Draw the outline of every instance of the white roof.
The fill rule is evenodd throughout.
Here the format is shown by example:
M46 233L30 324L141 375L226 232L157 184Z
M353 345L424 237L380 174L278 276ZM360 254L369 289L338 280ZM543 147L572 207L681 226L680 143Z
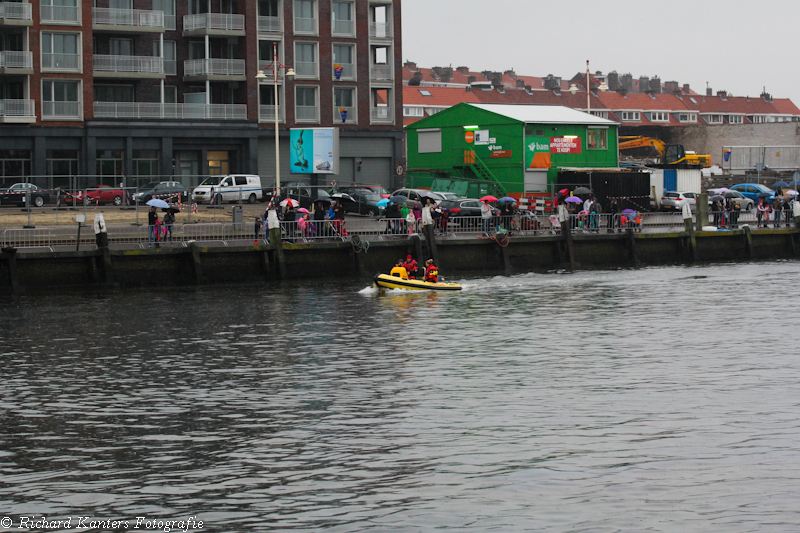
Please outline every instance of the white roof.
M584 125L600 125L605 126L618 125L617 122L602 118L564 106L554 105L479 104L468 103L468 105L505 116L512 119L527 123L579 124Z

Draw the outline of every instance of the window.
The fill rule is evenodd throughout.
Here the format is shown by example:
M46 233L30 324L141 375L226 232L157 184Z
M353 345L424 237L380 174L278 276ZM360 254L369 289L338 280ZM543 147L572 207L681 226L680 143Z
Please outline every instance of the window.
M94 85L94 102L134 102L134 89L132 85Z
M280 17L279 4L278 0L259 0L258 5L258 31L267 32L278 33L282 31L282 27L280 23Z
M371 88L371 119L373 122L388 123L392 123L394 119L392 103L393 103L393 94L391 89L385 88Z
M751 117L752 123L767 123L766 116L762 115L755 115ZM742 116L731 116L729 122L732 124L742 124ZM739 119L735 123L734 119Z
M282 49L282 43L283 42L265 39L260 39L258 42L258 55L259 61L258 66L260 71L272 65L274 52L277 51L278 60L281 61L283 56ZM269 78L273 78L273 73L271 68L263 73ZM280 79L284 73L284 69L278 69L279 79Z
M81 113L79 97L80 91L79 89L80 81L43 80L42 85L42 114L43 118L70 118L77 119L81 118Z
M111 177L122 176L124 173L123 169L124 165L123 150L98 150L96 154L96 173L101 182L103 177Z
M607 119L608 117L608 113L607 111L603 111L591 110L590 113L591 115Z
M669 122L669 114L666 112L651 112L651 115L650 120L653 122Z
M624 111L620 113L620 119L623 121L640 121L641 119L640 112L636 111Z
M296 121L315 122L319 122L318 113L317 95L318 87L296 86L295 89L296 111Z
M21 178L26 176L30 176L31 170L31 152L26 150L0 150L0 174L2 181L6 187L16 182ZM7 178L13 178L6 184Z
M731 115L729 118L729 123L732 124L742 124L743 122L744 117L740 115ZM760 117L753 117L753 121L754 123L758 122L755 119ZM759 118L763 118L765 117L761 117Z
M274 122L276 109L275 106L275 94L274 85L270 84L259 84L259 120L267 122ZM282 122L285 118L282 100L283 95L282 86L278 86L278 120Z
M334 123L357 123L356 109L356 103L355 88L349 87L336 87L334 90ZM342 120L343 112L346 119Z
M153 0L152 9L155 11L162 11L164 15L164 27L168 30L176 30L176 23L175 0Z
M391 38L391 30L389 22L389 15L388 6L384 5L372 5L370 8L370 37L377 38Z
M414 107L404 106L404 117L424 117L424 108L420 107Z
M159 161L158 163L159 154L159 150L133 150L132 171L134 176L159 176Z
M332 1L332 34L337 35L353 36L355 32L355 27L353 19L354 4L350 1Z
M163 57L164 73L168 75L177 75L176 45L176 41L164 41L164 52ZM160 48L160 41L153 41L153 57L161 57Z
M420 94L425 97L430 97L433 95L426 89L419 89Z
M382 46L371 46L371 67L370 71L372 80L392 80L392 70L389 59L391 55L390 47L381 45Z
M595 129L591 128L587 130L587 149L592 150L607 150L607 129Z
M317 34L316 0L295 0L294 21L294 32L296 33Z
M164 103L168 103L172 104L177 103L177 86L165 85L164 88ZM154 86L154 100L157 102L161 102L161 93L160 86Z
M354 45L334 44L333 47L334 79L354 80L356 77ZM336 74L337 68L341 68L341 72L338 77Z
M111 38L110 41L110 55L125 56L133 56L133 39L121 39Z
M78 49L78 34L42 32L42 69L57 70L79 70L80 65L80 61Z
M75 23L79 22L79 8L76 0L42 0L41 7L41 16L42 22L51 23Z
M318 78L316 43L295 43L295 56L294 67L297 78Z
M425 113L429 116L431 116L440 112L444 110L446 108L425 108Z
M711 124L721 124L723 123L723 119L722 115L717 114L713 114L711 115L707 115L706 118L708 123Z
M189 59L192 60L197 59L201 59L205 58L205 43L202 41L189 41Z
M695 113L679 113L678 118L681 123L695 123L697 120L697 114Z
M79 158L77 150L46 150L46 172L48 176L52 178L53 187L69 188L75 186L74 179L70 179L78 174L78 166Z
M418 131L418 153L442 153L442 137L440 129L423 129Z

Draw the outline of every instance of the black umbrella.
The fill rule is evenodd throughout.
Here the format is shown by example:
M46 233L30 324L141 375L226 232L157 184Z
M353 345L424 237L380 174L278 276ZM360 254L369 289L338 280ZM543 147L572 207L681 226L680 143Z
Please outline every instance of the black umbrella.
M578 187L573 191L573 195L578 195L593 194L592 190L585 187Z
M335 193L330 195L331 198L336 199L345 200L353 202L355 201L349 194L343 193Z
M404 196L400 195L395 195L397 196L392 196L390 199L391 202L400 203L408 201L408 198Z
M729 192L726 192L722 195L726 198L740 198L740 196L736 193L732 191L727 191Z
M320 197L315 200L315 204L317 202L330 203L328 204L332 203L333 200L331 198L327 197Z
M724 201L724 197L719 195L716 195L709 198L709 200L713 202L716 201Z

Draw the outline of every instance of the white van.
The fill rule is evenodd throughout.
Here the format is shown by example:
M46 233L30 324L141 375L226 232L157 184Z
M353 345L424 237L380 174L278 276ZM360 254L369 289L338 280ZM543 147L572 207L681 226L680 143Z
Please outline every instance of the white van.
M260 177L256 175L250 175L232 174L234 175L210 176L192 191L192 202L201 203L205 202L219 204L226 202L245 202L254 203L262 199L263 195Z

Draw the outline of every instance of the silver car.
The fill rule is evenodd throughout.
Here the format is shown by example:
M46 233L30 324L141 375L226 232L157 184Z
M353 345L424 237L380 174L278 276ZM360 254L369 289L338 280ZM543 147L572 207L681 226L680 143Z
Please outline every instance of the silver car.
M696 193L692 192L678 192L668 191L663 193L660 204L662 210L669 211L678 211L682 210L683 206L688 204L693 212L696 208Z

